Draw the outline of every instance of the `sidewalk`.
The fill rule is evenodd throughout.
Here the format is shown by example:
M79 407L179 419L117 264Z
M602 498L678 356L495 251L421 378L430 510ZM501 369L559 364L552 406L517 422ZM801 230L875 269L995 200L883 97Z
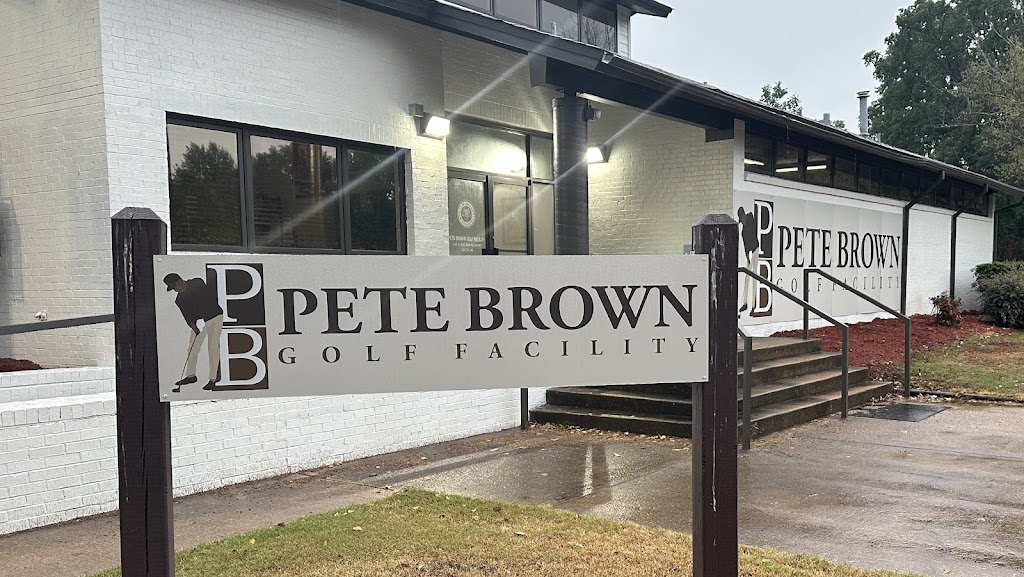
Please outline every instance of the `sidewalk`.
M1024 573L1024 432L1020 426L1024 407L952 405L950 409L917 423L866 418L855 411L846 422L831 417L755 442L753 451L740 454L740 542L817 555L859 566L906 570L934 576L1021 577ZM690 522L690 455L687 441L540 428L525 432L512 430L228 488L179 500L176 504L176 547L182 548L245 530L292 520L310 513L375 499L406 486L521 502L546 504L582 513L688 531ZM113 514L0 538L0 574L24 577L87 574L118 563L117 520Z

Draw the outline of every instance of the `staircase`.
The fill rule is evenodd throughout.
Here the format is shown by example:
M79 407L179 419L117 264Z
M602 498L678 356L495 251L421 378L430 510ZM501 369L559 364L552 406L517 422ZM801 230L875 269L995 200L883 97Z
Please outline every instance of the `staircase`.
M753 339L752 364L752 436L764 435L819 418L841 410L842 357L840 353L821 352L821 340L767 337ZM652 435L691 436L692 395L690 383L551 388L546 391L546 404L531 411L533 422L622 431ZM849 406L854 407L890 393L893 387L890 382L868 381L868 369L850 367L849 372ZM738 352L737 407L742 410L743 350Z

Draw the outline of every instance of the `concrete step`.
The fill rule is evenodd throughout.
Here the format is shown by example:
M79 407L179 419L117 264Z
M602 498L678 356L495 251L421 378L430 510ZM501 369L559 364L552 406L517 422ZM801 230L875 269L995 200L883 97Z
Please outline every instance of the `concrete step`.
M792 377L758 385L752 387L752 408L757 408L768 405L787 401L807 396L820 394L830 391L840 391L842 384L842 372L841 367ZM849 385L851 389L866 382L868 378L869 369L861 367L850 367L849 372ZM742 385L738 390L742 401Z
M546 400L549 405L584 408L594 410L622 411L632 413L674 416L688 418L691 413L691 400L679 396L647 392L647 385L636 385L629 389L623 389L608 387L565 387L549 388L546 392Z
M552 423L577 427L630 432L641 434L689 437L692 432L692 424L689 418L676 415L638 413L620 409L590 408L547 404L531 411L531 420L540 423ZM762 407L752 412L752 436L759 436L781 430L841 411L841 391L835 390L820 394L794 399ZM869 381L849 388L849 408L865 404L874 398L885 396L892 392L892 383L879 381Z
M826 393L804 397L765 406L752 411L752 437L760 436L785 429L841 411L841 391L835 390ZM875 381L867 381L862 384L849 387L849 407L851 408L865 404L876 398L890 394L894 388L891 382Z
M754 337L752 341L752 362L755 363L821 351L821 339L809 339L774 337ZM743 338L738 338L738 346L737 363L738 367L743 367Z
M595 409L553 405L547 404L531 411L531 421L539 423L551 423L590 429L625 431L638 434L659 435L667 435L679 437L691 437L691 423L688 418L648 414L639 414L623 410Z
M784 357L753 363L751 372L752 386L756 386L783 379L840 368L842 363L842 353L824 352L817 351L799 354L789 357ZM615 385L611 387L623 390L631 390L635 387L642 386L645 392L669 395L674 395L685 398L690 398L692 385L688 383L665 383L663 384L635 385ZM737 365L737 386L742 386L743 380L743 365Z

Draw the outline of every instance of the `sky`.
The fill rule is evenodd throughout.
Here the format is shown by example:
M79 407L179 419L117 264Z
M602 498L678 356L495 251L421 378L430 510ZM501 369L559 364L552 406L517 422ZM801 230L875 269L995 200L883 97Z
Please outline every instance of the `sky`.
M835 119L844 119L848 130L856 130L858 117L857 92L870 89L874 100L877 83L870 67L864 66L863 55L871 50L884 51L884 38L896 30L895 19L899 9L911 5L913 0L719 0L660 0L675 9L667 19L638 15L632 18L631 57L640 62L753 99L760 99L762 85L779 81L802 101L804 116L820 119L826 111Z

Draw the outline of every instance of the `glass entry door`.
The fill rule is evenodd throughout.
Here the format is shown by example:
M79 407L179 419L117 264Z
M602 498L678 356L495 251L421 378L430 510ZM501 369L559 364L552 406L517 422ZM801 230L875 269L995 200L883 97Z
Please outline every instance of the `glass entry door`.
M448 178L449 208L449 243L451 255L481 255L485 250L497 249L499 254L532 254L531 237L530 185L526 179L508 178L451 170Z

